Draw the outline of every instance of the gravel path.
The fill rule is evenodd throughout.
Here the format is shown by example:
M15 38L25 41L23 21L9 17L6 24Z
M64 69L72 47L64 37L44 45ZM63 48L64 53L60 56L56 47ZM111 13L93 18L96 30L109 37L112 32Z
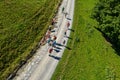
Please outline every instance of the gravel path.
M56 42L62 45L57 45L55 49L54 47L53 53L52 51L51 56L49 56L49 52L47 51L51 48L50 47L48 44L44 44L46 45L40 47L37 51L36 53L30 61L29 59L29 62L18 71L17 76L13 79L16 80L50 80L51 77L54 72L57 65L59 61L62 57L62 55L64 51L65 48L70 49L69 47L66 47L67 40L71 38L69 38L70 32L72 30L70 30L72 26L71 26L72 24L74 12L74 4L75 0L63 0L63 1L59 9L58 13L57 17L58 15L58 23L56 24L57 26L58 27L54 28L55 32L53 32L52 31L51 36L57 36ZM64 13L62 13L62 8L65 7L65 8L64 12L66 13L67 11L68 15L66 16L66 18ZM66 25L69 20L70 25L69 28L69 30ZM64 34L66 31L66 35ZM65 44L62 43L66 42L65 43Z

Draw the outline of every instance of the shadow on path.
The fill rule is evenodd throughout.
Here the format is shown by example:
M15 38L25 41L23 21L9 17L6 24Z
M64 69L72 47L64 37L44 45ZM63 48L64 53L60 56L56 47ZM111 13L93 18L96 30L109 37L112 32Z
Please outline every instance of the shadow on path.
M70 47L66 46L63 46L69 50L72 50Z
M67 29L69 30L73 32L75 31L72 29Z
M58 49L54 49L55 52L59 53L61 51Z
M60 46L64 46L62 44L58 43L56 43L56 45Z
M72 20L69 18L67 18L67 20Z
M61 58L62 57L58 57L53 55L48 55L51 57L57 60L60 60Z
M51 30L52 33L56 31L55 30Z
M57 47L53 47L60 50L63 48Z
M68 50L73 50L70 47L63 45L59 43L56 43L56 45L58 45L58 46L62 46L68 49ZM59 47L57 47L57 49L54 49L55 51L58 52L58 49L60 49L59 52L59 53L62 48ZM56 48L56 47L55 48Z
M67 36L64 36L67 38L72 40L72 38Z

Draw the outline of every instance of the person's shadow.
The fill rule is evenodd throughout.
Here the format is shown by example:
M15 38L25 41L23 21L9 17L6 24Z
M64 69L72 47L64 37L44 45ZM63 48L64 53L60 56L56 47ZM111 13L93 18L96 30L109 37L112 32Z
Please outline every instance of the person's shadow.
M66 18L69 20L71 20L71 18Z
M48 55L51 57L57 60L60 60L61 58L62 57L58 57L53 55Z
M72 31L73 33L74 31L74 30L69 28L68 30Z
M72 40L72 38L68 36L65 37Z
M59 53L61 51L58 49L54 49L55 52Z
M58 43L55 44L58 46L64 46L62 44Z
M70 47L66 46L63 46L69 50L72 50Z

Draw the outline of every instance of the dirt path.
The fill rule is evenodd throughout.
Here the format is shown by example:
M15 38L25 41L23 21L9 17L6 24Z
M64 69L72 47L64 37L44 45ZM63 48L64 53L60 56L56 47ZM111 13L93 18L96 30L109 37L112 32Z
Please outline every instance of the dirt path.
M46 44L38 49L36 53L30 61L18 71L17 76L13 79L16 80L50 80L51 77L59 61L62 57L62 55L64 51L65 48L71 49L70 48L65 46L67 42L68 39L71 39L69 38L70 32L72 30L70 30L72 26L70 25L72 25L74 10L74 0L63 0L62 4L59 9L59 11L57 16L59 17L58 19L58 23L56 24L57 26L58 27L54 28L55 32L52 32L51 35L52 36L56 35L57 37L56 42L60 44L55 46L57 47L55 49L54 47L53 53L52 51L51 56L49 56L49 52L48 51L50 48L51 47L47 44ZM62 8L65 7L65 10L63 10L69 14L66 16L66 18L64 13L62 13ZM66 26L67 21L71 22L70 23L69 30ZM66 37L65 34L65 30L66 32ZM65 44L62 43L65 42Z

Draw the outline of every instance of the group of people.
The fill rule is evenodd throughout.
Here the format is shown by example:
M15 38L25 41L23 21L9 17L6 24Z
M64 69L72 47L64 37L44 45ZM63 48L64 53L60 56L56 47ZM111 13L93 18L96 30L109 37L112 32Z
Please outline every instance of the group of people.
M48 49L48 52L51 54L53 52L54 48L55 48L57 43L56 43L57 36L55 35L54 36L51 36L51 34L52 32L51 32L52 28L54 28L56 26L58 18L55 17L55 18L52 19L52 21L51 21L51 26L50 25L44 37L42 38L41 43L43 46L45 43L48 43L49 46L50 48ZM66 29L64 33L64 36L67 36L67 30L69 29L70 23L68 20L65 26L66 26ZM66 13L64 13L64 9L66 9L64 7L62 8L62 12L65 15L65 19L68 14L67 12ZM63 40L63 43L62 44L65 45L66 42L66 40ZM52 26L52 27L51 27Z
M50 47L51 45L51 48L49 48L49 53L51 54L54 49L52 49L56 47L56 41L57 37L55 36L53 36L53 39L49 38L48 43ZM67 32L69 28L70 24L69 19L66 23L65 28L66 26L66 29L64 33L64 36L67 36ZM63 6L62 11L62 12L65 16L65 19L68 14L67 11L65 14L64 11L65 8ZM55 23L56 25L56 20L55 17L52 21L52 22L53 27ZM65 45L66 41L65 39L64 39L62 44Z

